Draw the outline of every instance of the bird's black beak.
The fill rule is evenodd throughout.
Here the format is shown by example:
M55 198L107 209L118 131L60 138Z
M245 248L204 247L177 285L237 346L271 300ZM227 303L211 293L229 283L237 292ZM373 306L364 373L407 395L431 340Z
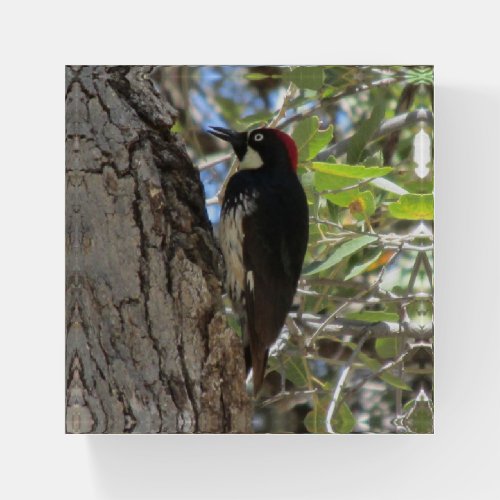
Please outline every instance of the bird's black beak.
M246 133L239 133L230 129L225 128L221 127L216 127L210 126L208 132L213 135L219 138L232 144L235 143L240 142L243 137L246 143Z
M225 128L221 127L214 127L210 126L208 132L218 138L228 142L231 144L236 154L240 160L245 156L247 145L247 132L237 132L230 129Z

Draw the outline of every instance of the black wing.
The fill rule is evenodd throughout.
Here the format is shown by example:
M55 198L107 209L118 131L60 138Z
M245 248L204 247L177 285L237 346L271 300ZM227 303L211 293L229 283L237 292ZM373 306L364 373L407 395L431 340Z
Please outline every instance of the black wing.
M243 245L243 258L246 271L245 292L246 325L252 360L254 392L257 393L263 381L269 348L277 338L292 304L300 274L308 238L308 214L306 197L297 178L295 183L283 189L260 192L256 210L243 219L244 240Z

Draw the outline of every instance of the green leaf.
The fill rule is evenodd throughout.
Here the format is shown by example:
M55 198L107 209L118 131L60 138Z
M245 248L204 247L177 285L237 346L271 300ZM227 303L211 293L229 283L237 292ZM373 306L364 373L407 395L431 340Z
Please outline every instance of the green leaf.
M256 113L242 118L237 120L237 124L243 126L248 127L255 124L265 123L271 119L274 113L267 111L261 111Z
M324 261L314 262L304 268L303 273L305 275L312 275L328 269L337 264L345 258L373 242L377 241L377 236L363 235L336 246L328 258Z
M383 163L383 155L381 150L378 150L368 157L363 161L363 165L370 166L377 166L381 167L384 166Z
M385 102L381 98L375 105L370 117L359 125L356 132L350 139L347 151L347 162L350 164L354 164L358 162L365 147L370 140L373 134L380 124L385 114Z
M376 323L382 321L394 322L399 320L398 314L394 313L382 311L364 311L360 312L352 312L345 315L346 318L351 319Z
M326 422L329 400L324 397L306 416L304 420L304 424L309 433L323 433L327 432L326 426ZM356 421L350 409L346 403L343 403L338 410L335 417L331 422L333 429L338 433L350 433L354 427Z
M433 85L433 67L427 67L425 68L412 68L407 70L405 74L405 79L410 83L416 85L420 84L424 84Z
M326 418L326 412L322 409L319 410L315 407L314 409L308 412L304 420L304 424L306 428L309 433L326 433L326 426L325 422Z
M409 192L416 194L429 194L433 193L434 189L434 181L432 177L429 179L424 180L422 179L417 179L406 182L405 181L405 185ZM408 193L403 193L406 194Z
M332 96L338 89L336 88L338 87L331 86L327 86L322 92L320 97L322 98L320 99L325 99Z
M378 338L375 342L375 350L377 354L380 358L387 359L396 357L398 353L398 344L397 339L393 338Z
M383 373L378 376L382 380L392 386L404 390L412 390L404 381L388 372ZM382 364L376 360L372 358L361 352L358 355L359 360L369 368L373 372L377 372L381 368Z
M265 74L259 73L249 73L245 75L245 78L252 81L257 81L265 79L269 77L270 76Z
M377 167L375 166L369 167L362 165L356 165L336 164L325 162L314 162L310 165L313 170L327 174L353 179L364 179L375 178L387 175L388 173L392 172L393 168L388 166L382 167Z
M324 82L324 69L320 66L298 66L283 74L284 79L292 82L300 89L306 89L317 90L321 88Z
M307 362L304 358L297 356L287 358L284 364L285 372L285 377L293 383L297 387L302 387L306 386L308 382L305 368L304 363Z
M366 191L360 192L358 188L354 188L354 189L340 193L334 194L327 194L323 196L330 201L342 207L348 207L351 209L351 213L359 220L364 220L364 217L372 215L375 211L376 207L373 195L370 191Z
M294 384L298 388L306 386L308 382L306 371L304 364L307 361L303 358L299 356L288 356L280 363L279 359L275 357L269 358L269 366L271 369L279 372L283 369L286 378Z
M301 162L312 159L332 140L333 134L333 126L331 125L325 130L319 130L319 117L313 116L300 121L295 128L292 134L292 137L296 143L299 155L298 160Z
M389 212L394 218L409 220L432 220L434 213L434 200L432 194L407 194L402 196L398 201L388 205Z
M338 433L350 433L354 427L356 423L356 421L350 409L346 403L343 403L340 407L335 418L332 423L334 430Z
M354 266L352 268L348 275L344 278L344 282L352 278L361 274L369 267L375 262L378 260L382 253L382 251L377 251L375 255L362 263Z
M316 171L314 174L314 183L315 187L318 192L329 190L334 190L347 187L352 186L358 182L351 179L339 176L326 174L322 172Z
M415 433L433 433L433 405L426 393L422 389L417 397L404 405L404 409L405 413L403 421L409 431Z

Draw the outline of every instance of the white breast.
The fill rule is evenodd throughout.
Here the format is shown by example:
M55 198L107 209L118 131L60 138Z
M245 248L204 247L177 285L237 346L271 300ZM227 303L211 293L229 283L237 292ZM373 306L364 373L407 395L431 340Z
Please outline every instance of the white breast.
M226 210L224 210L221 217L220 234L221 247L226 265L226 282L227 290L233 303L233 306L238 314L244 312L240 309L244 306L244 298L245 280L253 280L253 276L249 277L244 266L243 257L243 244L244 240L243 225L243 218L256 210L255 196L252 196L240 194L236 204Z

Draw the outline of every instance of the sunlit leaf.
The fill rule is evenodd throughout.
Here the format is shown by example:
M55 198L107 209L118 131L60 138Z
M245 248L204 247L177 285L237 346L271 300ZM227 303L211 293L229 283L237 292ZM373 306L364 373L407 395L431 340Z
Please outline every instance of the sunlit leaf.
M398 344L397 339L393 338L378 338L375 342L375 350L378 356L383 359L395 358L398 353Z
M409 220L432 220L434 215L434 200L432 194L407 194L402 196L398 201L388 205L389 212L394 218Z
M294 83L299 89L308 89L317 90L321 88L324 82L324 69L320 66L298 66L284 73L283 78Z
M411 192L417 194L429 194L433 192L434 188L433 176L430 176L430 179L423 179L413 180L405 183L406 188Z
M253 81L257 81L272 78L279 78L282 76L279 74L272 75L255 72L251 73L247 73L245 76L246 79Z
M377 167L375 166L369 167L362 165L356 165L336 164L325 162L314 162L310 165L312 169L318 172L354 179L360 179L360 180L379 177L386 175L393 171L392 167L387 166L383 167Z
M384 321L393 322L398 321L398 314L394 313L382 311L364 311L360 312L352 312L345 315L346 318L375 323L377 322Z
M363 235L336 246L332 252L325 261L314 262L304 268L303 273L305 275L312 275L328 269L337 264L345 258L351 255L360 249L376 241L378 237L369 235Z
M333 127L331 124L326 130L319 130L319 118L315 116L300 121L295 128L292 134L292 137L296 143L299 155L299 162L307 161L314 158L331 140L333 136Z
M335 190L350 187L356 185L358 181L348 178L338 176L334 175L330 175L322 172L316 171L314 174L314 184L317 191L320 192L328 190ZM354 186L353 189L357 189Z
M411 68L405 71L405 80L416 85L421 84L433 85L433 67L424 67L422 68Z
M347 162L350 164L355 164L360 158L364 148L370 140L373 134L380 124L385 114L385 100L380 99L373 109L369 118L364 121L359 125L355 134L351 137L347 151Z
M325 198L339 206L350 209L352 215L359 220L363 220L365 216L371 216L375 211L376 207L373 195L370 191L366 191L360 192L358 188L354 188L354 189L335 194L328 194L324 195Z
M328 86L322 91L321 95L321 99L324 99L330 97L338 90L336 87L332 86Z

